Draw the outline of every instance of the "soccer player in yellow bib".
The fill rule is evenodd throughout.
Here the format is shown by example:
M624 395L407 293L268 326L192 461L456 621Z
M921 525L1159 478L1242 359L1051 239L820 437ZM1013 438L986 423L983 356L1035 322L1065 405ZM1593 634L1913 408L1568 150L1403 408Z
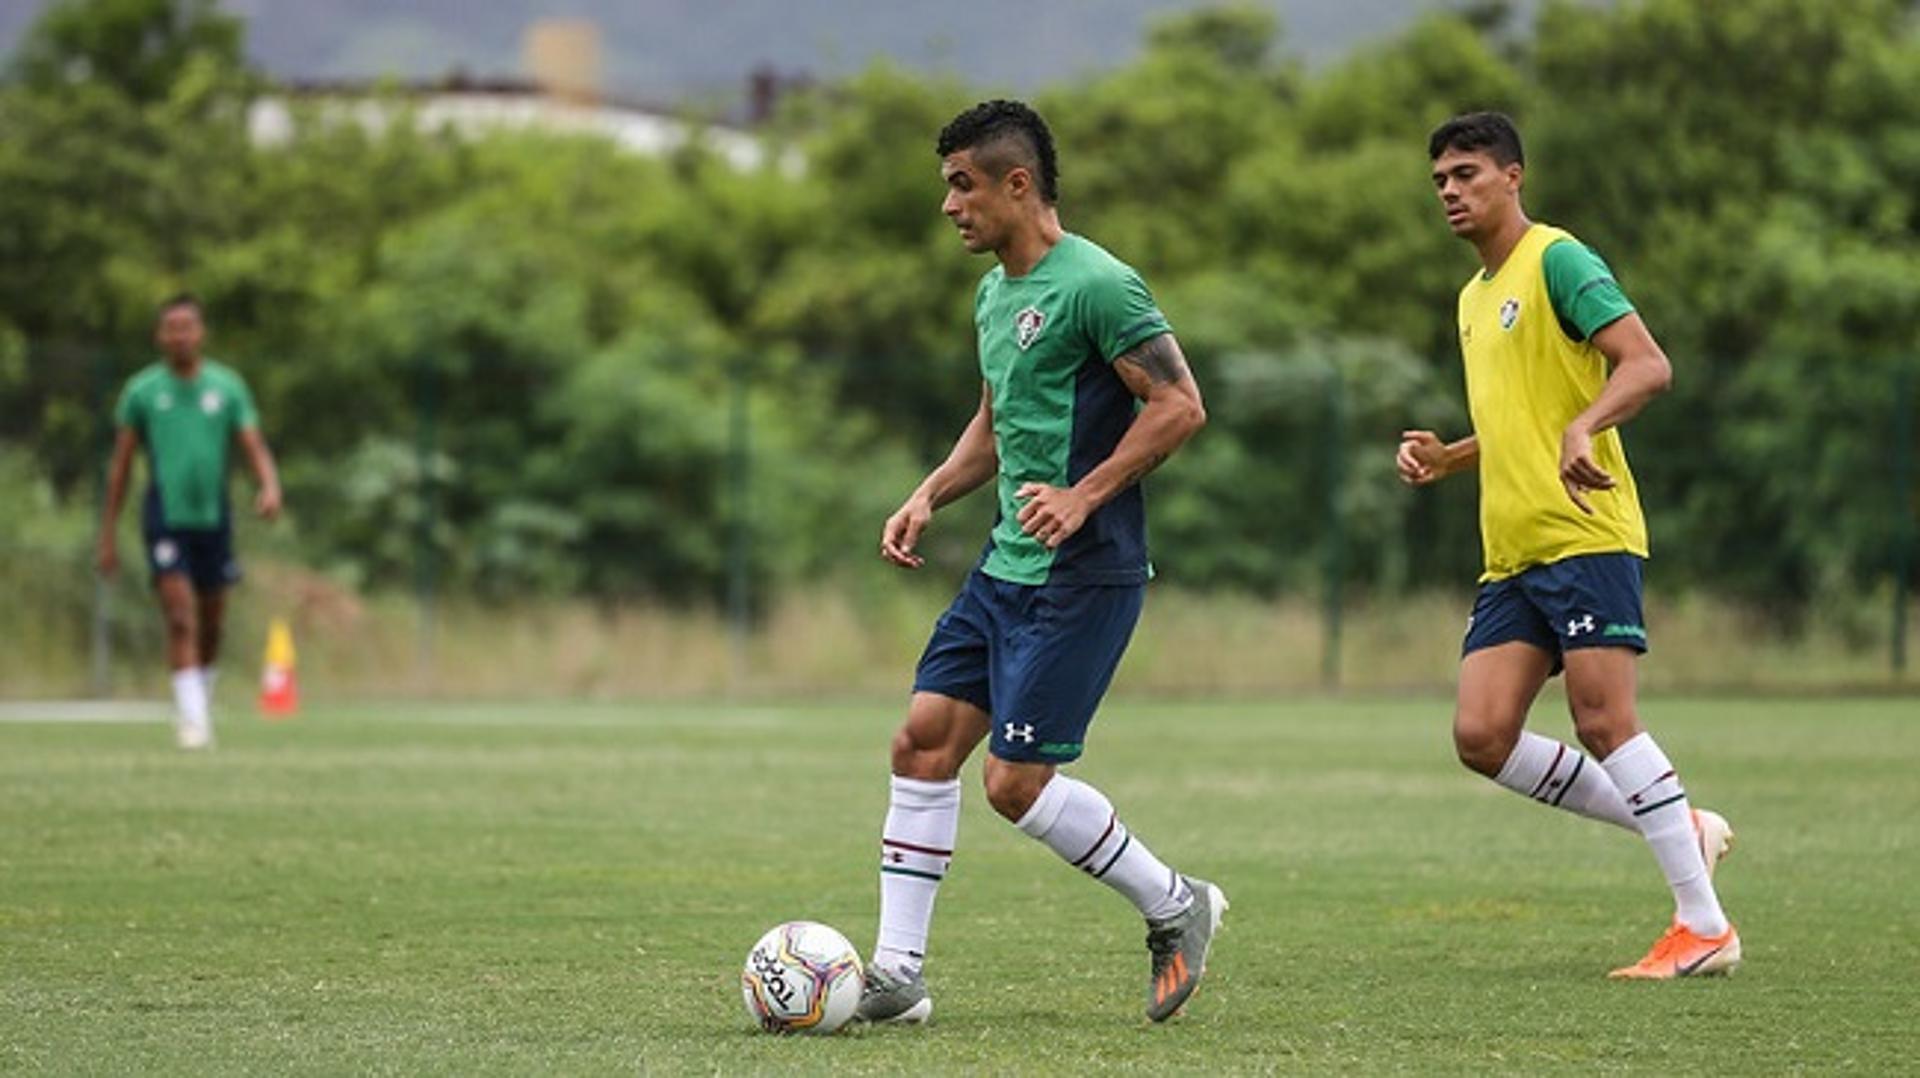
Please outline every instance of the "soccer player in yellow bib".
M1675 919L1643 959L1610 974L1617 978L1658 979L1727 972L1740 962L1740 940L1717 900L1711 869L1732 843L1732 830L1718 814L1693 809L1670 761L1642 725L1636 708L1636 661L1648 646L1641 605L1641 568L1649 550L1646 526L1618 428L1670 385L1670 363L1602 260L1570 234L1527 218L1521 203L1525 161L1518 131L1504 114L1476 113L1450 119L1430 136L1431 176L1452 232L1474 246L1484 267L1462 287L1457 314L1473 434L1447 444L1429 430L1404 431L1395 462L1402 480L1417 487L1477 467L1485 565L1463 648L1453 740L1462 763L1509 789L1547 805L1620 826L1645 836L1675 897ZM1531 705L1548 678L1562 671L1580 750L1523 729Z

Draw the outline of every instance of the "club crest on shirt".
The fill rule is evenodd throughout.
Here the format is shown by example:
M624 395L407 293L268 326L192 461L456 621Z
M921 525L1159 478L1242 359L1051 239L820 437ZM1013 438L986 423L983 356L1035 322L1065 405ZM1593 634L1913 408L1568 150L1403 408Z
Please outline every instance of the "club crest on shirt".
M173 402L171 394L163 392L156 396L155 401L155 409L164 411L171 409Z
M1509 298L1502 303L1499 312L1499 319L1502 330L1510 331L1517 322L1520 314L1520 304L1517 298Z
M201 410L208 415L218 414L222 405L222 400L218 392L210 389L203 392L200 399Z
M1017 346L1023 351L1029 349L1041 332L1046 320L1045 314L1036 307L1030 306L1017 313L1014 325Z

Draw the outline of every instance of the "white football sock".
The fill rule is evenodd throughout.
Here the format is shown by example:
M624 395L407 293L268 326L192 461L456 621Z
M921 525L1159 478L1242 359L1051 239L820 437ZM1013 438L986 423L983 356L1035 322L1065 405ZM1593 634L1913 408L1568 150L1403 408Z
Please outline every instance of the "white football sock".
M1640 833L1639 827L1607 771L1577 749L1531 732L1522 731L1518 742L1495 779L1498 784L1541 803Z
M1193 894L1183 878L1155 857L1119 820L1110 801L1094 787L1057 772L1017 825L1024 833L1043 842L1062 858L1123 894L1150 920L1162 920L1184 911L1191 903Z
M957 835L961 797L960 780L932 781L892 776L889 809L883 829L880 878L881 892L879 929L873 963L901 973L916 973L923 963L935 897L951 859Z
M1713 937L1724 933L1729 925L1713 888L1694 828L1690 804L1670 762L1648 733L1643 732L1616 749L1602 763L1650 846L1675 896L1677 920L1700 936Z
M205 730L210 724L206 688L199 668L187 668L175 671L172 675L172 686L180 725Z
M218 679L218 667L214 665L207 665L200 668L206 695L210 703L214 695Z

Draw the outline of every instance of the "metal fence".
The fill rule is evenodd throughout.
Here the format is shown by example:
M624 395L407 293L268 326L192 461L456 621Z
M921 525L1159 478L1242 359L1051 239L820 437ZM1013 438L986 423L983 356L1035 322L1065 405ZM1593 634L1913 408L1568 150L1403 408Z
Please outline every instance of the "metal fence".
M127 371L143 360L98 348L46 348L35 352L33 378L0 403L12 414L40 417L28 435L0 439L9 467L10 527L0 531L0 548L16 601L30 601L42 623L32 631L65 647L84 647L87 691L103 695L115 690L115 647L145 651L154 632L136 558L118 582L101 581L91 570L93 539L111 441L113 403ZM1340 685L1347 620L1355 608L1380 599L1379 585L1356 576L1354 550L1379 536L1357 536L1342 494L1353 481L1359 453L1391 454L1390 433L1357 428L1349 392L1338 379L1327 378L1318 404L1310 410L1315 459L1286 461L1284 466L1311 470L1313 500L1298 531L1310 538L1318 578L1286 589L1294 602L1309 601L1317 608L1320 681L1327 688ZM756 513L755 477L754 364L744 361L730 365L716 414L724 417L725 447L710 477L721 518L726 570L706 603L727 626L732 682L747 682L750 646L771 590L782 586L755 569L757 553L770 538ZM1885 415L1862 419L1886 430L1886 451L1876 468L1860 472L1847 496L1894 506L1897 528L1874 575L1880 583L1862 586L1857 601L1887 604L1873 647L1884 639L1886 676L1902 684L1909 664L1909 621L1920 542L1920 478L1916 478L1916 378L1911 367L1893 370L1883 393ZM435 665L439 611L449 595L442 536L448 526L443 475L446 432L467 417L447 414L445 393L433 366L424 362L407 376L412 429L404 433L413 461L410 511L394 517L411 535L411 566L404 588L415 612L414 662L423 669ZM314 553L297 538L281 542L271 554L296 561ZM300 444L277 445L284 459L298 459ZM1462 512L1442 518L1455 532L1465 525ZM1406 528L1433 527L1433 518L1414 516ZM579 598L603 603L619 597L588 593ZM137 489L122 517L137 516ZM1421 584L1465 584L1465 577ZM1471 496L1457 490L1455 505Z

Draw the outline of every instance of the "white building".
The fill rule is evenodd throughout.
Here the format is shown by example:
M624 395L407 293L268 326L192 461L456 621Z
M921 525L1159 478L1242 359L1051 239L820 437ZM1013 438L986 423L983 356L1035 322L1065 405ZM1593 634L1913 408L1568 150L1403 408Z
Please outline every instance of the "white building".
M759 140L745 131L722 125L694 123L669 112L605 99L601 91L601 53L598 29L589 20L549 19L529 25L524 39L523 68L531 74L526 80L476 80L458 76L433 84L313 83L289 86L283 94L263 96L252 105L248 120L252 139L259 145L283 144L294 136L301 106L309 107L321 122L350 121L378 132L400 114L410 114L419 130L477 137L500 131L534 130L601 137L634 154L665 155L697 141L742 171L759 168L767 155ZM774 87L757 74L754 92L770 96ZM796 158L782 162L790 170L798 167ZM756 107L764 112L768 102L756 100Z
M300 106L310 107L321 121L354 121L373 131L384 129L400 113L409 113L422 131L450 131L472 138L499 131L534 130L601 137L634 154L666 155L694 141L704 145L741 171L757 169L767 159L759 139L741 130L717 125L700 125L666 113L620 103L583 101L554 95L531 83L480 83L458 80L432 86L399 86L386 91L369 84L334 83L298 85L283 93L259 97L252 105L248 119L250 135L257 145L281 145L293 138Z

